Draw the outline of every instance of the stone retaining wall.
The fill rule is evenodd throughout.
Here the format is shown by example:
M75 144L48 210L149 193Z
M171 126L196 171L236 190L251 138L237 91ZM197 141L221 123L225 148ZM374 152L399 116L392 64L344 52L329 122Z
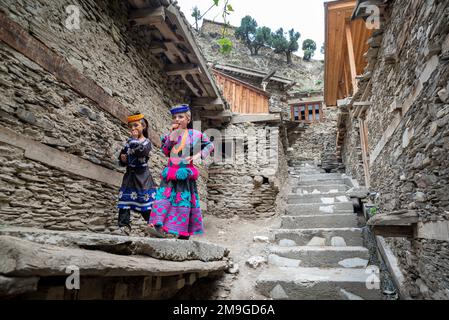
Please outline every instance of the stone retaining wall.
M150 42L147 25L128 29L128 9L125 2L95 1L88 0L70 1L24 1L16 2L0 0L0 7L5 16L47 47L49 52L34 52L44 57L50 53L68 62L85 79L89 79L101 87L104 93L130 112L140 111L146 114L156 138L161 134L168 131L171 121L169 107L182 102L189 102L188 90L182 82L163 73L163 64L150 55ZM33 61L4 42L0 42L0 120L2 127L10 129L22 136L85 160L116 173L123 173L124 169L118 167L117 156L128 135L128 130L124 124L74 87L68 85ZM40 163L23 156L23 151L8 143L1 143L1 183L0 218L7 223L61 229L109 232L113 230L117 214L116 206L118 185L108 185L53 168L51 163ZM159 183L159 175L167 159L155 145L151 153L150 166L154 180ZM65 10L71 4L80 9L80 28L71 30L64 26L69 15ZM206 198L205 180L201 177L199 183L201 195Z
M377 60L371 76L372 87L371 95L368 99L372 104L366 118L368 129L371 189L379 193L378 205L381 213L387 214L395 210L406 209L418 213L421 222L425 224L438 221L443 225L449 226L449 156L449 85L449 5L448 1L398 0L393 2L386 8L386 21L383 26L382 41L378 49ZM405 286L411 297L417 299L449 299L449 265L448 238L444 241L437 239L443 236L442 230L435 230L410 243L404 239L389 240L393 252L398 256L400 265L406 277ZM347 163L352 160L349 149L355 147L347 145L345 150ZM351 171L363 170L359 167ZM363 174L359 171L358 178Z

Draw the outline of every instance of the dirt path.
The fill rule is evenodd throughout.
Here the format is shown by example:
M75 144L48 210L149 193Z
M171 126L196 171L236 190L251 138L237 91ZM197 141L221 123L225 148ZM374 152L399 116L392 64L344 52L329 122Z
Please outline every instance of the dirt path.
M226 219L221 219L207 214L204 219L206 234L197 240L215 243L226 247L230 250L230 254L235 264L239 264L239 272L233 275L227 274L224 280L225 287L231 288L229 292L222 294L221 299L246 299L250 300L266 298L255 291L255 282L259 274L266 268L266 263L255 269L248 266L246 262L251 256L267 256L266 250L269 245L266 243L254 242L254 236L264 236L269 237L271 228L280 227L280 217L264 218L260 218L251 220L237 217Z

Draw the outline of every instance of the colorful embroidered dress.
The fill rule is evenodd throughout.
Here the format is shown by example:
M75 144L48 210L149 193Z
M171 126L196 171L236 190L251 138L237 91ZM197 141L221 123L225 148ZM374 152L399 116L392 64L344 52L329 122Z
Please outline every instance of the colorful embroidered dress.
M162 136L162 150L166 156L169 156L168 165L163 170L161 176L161 185L157 192L150 217L150 224L161 227L165 232L179 236L188 236L201 234L204 232L203 223L196 181L199 175L198 169L194 167L193 162L187 163L185 158L200 152L202 160L211 154L214 148L213 144L206 135L196 130L188 129L188 133L185 131L185 145L183 149L176 154L171 151L176 150L175 145L182 144L183 135L179 136L177 143L171 142L168 135Z
M136 139L130 138L122 150L120 154L127 154L127 163L124 163L119 159L121 166L127 166L127 169L123 179L119 194L118 209L128 209L140 212L146 212L150 211L157 191L156 186L153 180L148 167L149 153L151 150L151 142L146 137L144 140L140 141Z

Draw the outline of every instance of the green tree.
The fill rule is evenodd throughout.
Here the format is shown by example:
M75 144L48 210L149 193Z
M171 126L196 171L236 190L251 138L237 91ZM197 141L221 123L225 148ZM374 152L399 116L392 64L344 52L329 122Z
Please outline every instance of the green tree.
M321 54L325 54L325 47L324 42L321 48Z
M313 56L316 49L316 44L313 40L309 39L306 39L303 43L302 49L304 52L304 60L309 61L310 61L311 57Z
M201 20L201 13L197 6L195 6L192 10L192 15L191 15L194 19L195 17L195 28L197 31L199 30L198 25L199 20Z
M283 30L283 28L279 28L276 32L272 34L271 39L271 45L273 48L275 53L281 54L285 53L287 58L287 63L290 64L292 63L292 53L298 51L299 47L298 41L300 37L300 33L294 31L294 29L289 30L288 35L288 39Z
M250 16L248 15L241 19L241 25L236 29L235 34L236 38L242 41L245 45L250 51L252 56L253 54L254 56L253 40L254 41L257 28L257 21Z
M258 27L256 31L255 38L253 43L254 53L256 55L258 55L259 51L262 47L269 46L271 43L271 29L268 27Z

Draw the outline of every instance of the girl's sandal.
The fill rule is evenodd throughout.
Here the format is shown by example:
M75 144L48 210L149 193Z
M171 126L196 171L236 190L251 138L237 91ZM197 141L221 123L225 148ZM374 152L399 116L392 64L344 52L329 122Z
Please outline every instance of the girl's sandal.
M154 225L150 224L147 226L147 230L150 234L151 235L157 238L165 238L165 234L159 231Z

